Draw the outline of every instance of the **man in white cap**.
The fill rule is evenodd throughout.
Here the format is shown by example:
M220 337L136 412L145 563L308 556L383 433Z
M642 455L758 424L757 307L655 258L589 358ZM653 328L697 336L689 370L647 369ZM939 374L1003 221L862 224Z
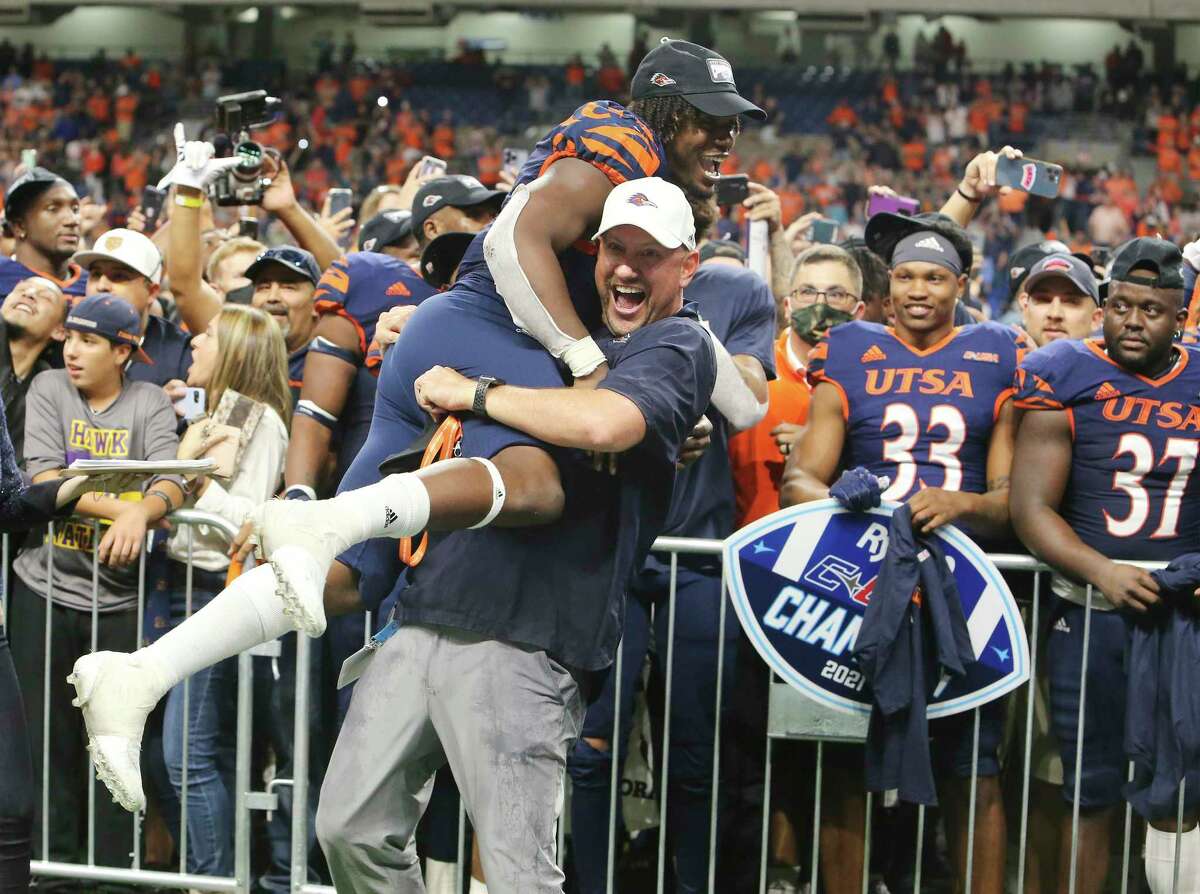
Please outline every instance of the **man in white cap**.
M148 364L133 364L127 374L130 379L168 387L169 396L180 397L191 361L190 336L177 326L159 316L150 313L150 307L160 292L163 268L162 255L151 240L143 234L129 229L118 228L107 231L96 240L91 250L76 253L71 259L88 273L86 295L105 293L114 294L131 305L142 321L143 341L141 348L152 362Z
M169 687L202 667L298 627L315 636L324 629L323 584L348 577L354 546L372 538L403 538L443 530L399 587L397 609L360 681L331 763L318 814L318 832L339 890L422 891L413 835L437 769L448 761L472 815L491 892L562 891L554 850L566 755L584 717L581 687L613 661L622 622L626 587L666 519L679 452L712 396L717 364L712 339L683 302L683 290L698 265L691 208L680 188L651 177L617 186L608 197L599 231L595 281L606 329L594 334L611 369L598 388L532 388L437 366L414 381L385 359L372 432L334 500L273 502L255 512L257 533L269 561L243 576L185 623L136 654L98 653L77 661L74 678L103 777L126 807L142 803L135 746L150 708ZM377 465L397 447L389 416L405 401L436 415L461 417L460 457L378 480ZM522 380L544 383L549 356L528 338ZM620 453L615 481L578 449ZM484 374L489 358L482 355L468 373Z

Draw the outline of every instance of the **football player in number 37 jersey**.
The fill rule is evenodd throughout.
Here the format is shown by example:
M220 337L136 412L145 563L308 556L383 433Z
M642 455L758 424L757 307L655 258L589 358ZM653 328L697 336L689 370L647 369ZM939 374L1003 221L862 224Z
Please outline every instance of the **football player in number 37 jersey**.
M1108 869L1112 820L1120 805L1128 758L1125 749L1127 612L1143 614L1160 603L1159 586L1148 572L1121 560L1167 561L1195 549L1200 537L1200 502L1195 471L1200 451L1200 350L1173 342L1186 317L1179 248L1163 239L1135 238L1114 257L1104 312L1103 338L1055 342L1028 356L1019 369L1016 402L1024 411L1017 441L1011 496L1013 527L1029 549L1055 569L1046 653L1052 722L1062 757L1065 801L1079 800L1077 892L1095 894L1103 889ZM1153 894L1173 891L1176 795L1149 810L1136 782L1126 794L1150 822L1145 851L1147 877ZM1199 832L1184 836L1179 892L1194 891L1200 873ZM1194 828L1200 768L1187 769L1185 830ZM1069 883L1071 810L1064 813L1059 890ZM1086 649L1086 693L1079 792L1075 791L1081 684ZM1088 586L1092 587L1090 618L1085 607ZM1157 693L1161 699L1183 694Z
M866 229L867 245L890 262L894 328L858 321L835 327L809 356L808 376L813 389L807 430L790 455L781 490L782 506L828 498L840 468L853 468L845 477L875 487L876 479L890 479L882 498L909 502L915 528L927 532L951 522L986 540L1003 537L1008 530L1008 485L1014 439L1013 376L1027 346L1026 336L1011 328L989 323L955 328L954 309L972 260L972 249L964 231L942 215L901 216L877 213ZM999 783L998 747L1003 725L1003 701L981 708L977 821L973 873L977 890L1002 890L1004 876L1005 824ZM935 773L939 777L959 878L965 877L970 778L972 773L973 714L933 721ZM849 774L830 787L846 800L846 835L862 835L848 805L862 801L862 776ZM846 890L858 889L850 878Z

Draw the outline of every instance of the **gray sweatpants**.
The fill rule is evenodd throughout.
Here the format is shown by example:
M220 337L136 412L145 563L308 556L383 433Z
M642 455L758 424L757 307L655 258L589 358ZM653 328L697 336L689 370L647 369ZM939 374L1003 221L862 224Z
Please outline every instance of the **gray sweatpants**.
M562 891L563 875L556 863L556 824L562 808L566 755L581 728L584 710L578 687L568 671L541 652L447 628L406 626L385 642L358 682L326 775L317 812L317 831L339 894L425 892L413 835L429 799L435 771L448 761L476 833L489 889L494 894L537 894Z

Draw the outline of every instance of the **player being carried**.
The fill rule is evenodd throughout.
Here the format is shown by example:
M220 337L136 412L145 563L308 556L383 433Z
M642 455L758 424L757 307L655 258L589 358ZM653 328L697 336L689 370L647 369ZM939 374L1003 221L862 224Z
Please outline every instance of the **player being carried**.
M319 511L304 513L305 506L272 505L257 531L271 561L270 581L258 573L254 598L273 622L247 632L247 642L273 638L280 609L295 627L316 636L325 628L323 594L340 600L343 608L356 605L355 556L335 563L336 544L486 523L532 524L558 517L546 508L563 499L555 464L542 450L515 445L478 461L443 463L421 475L391 475L380 481L379 462L417 440L429 419L413 392L417 378L435 366L450 367L479 382L480 410L496 381L533 388L561 388L564 376L554 358L561 358L578 384L596 386L607 370L604 355L587 332L598 327L603 289L609 330L628 330L643 325L655 311L644 277L597 276L592 238L614 185L666 173L687 196L693 209L709 210L718 168L733 146L741 114L764 114L737 93L730 64L714 52L682 41L665 41L646 56L635 77L633 111L608 102L586 104L537 145L499 219L467 250L455 287L417 309L382 365L371 433L341 484L341 491L359 489L354 498L322 504ZM137 683L139 669L129 656L84 656L76 673L82 703L88 702L94 753L101 776L131 810L143 802L137 758L142 722L108 714L102 705L153 706L158 686ZM726 350L713 338L718 373L711 401L728 418L764 411ZM587 428L588 418L579 414L581 446L618 451L609 422ZM228 627L223 641L202 648L204 659L219 660L230 640ZM650 189L623 197L632 206L655 203ZM205 160L198 150L184 156L219 170L224 160ZM647 250L634 267L653 261Z
M909 503L915 528L925 533L954 522L985 543L1008 533L1008 486L1014 440L1013 377L1028 341L1018 330L992 323L955 327L954 310L972 261L972 246L963 229L939 213L906 217L884 213L871 218L865 233L869 248L889 261L894 328L858 321L835 327L809 355L808 377L813 389L807 429L789 456L780 494L783 506L828 498L839 470L849 467L831 493L853 509L865 509L884 499ZM1005 827L997 750L1003 730L1004 704L995 702L981 710L974 875L979 890L1001 890L1004 878ZM936 764L940 747L945 806L959 877L965 877L967 817L974 727L969 714L932 722ZM841 828L842 853L823 865L846 872L845 878L826 878L832 890L857 890L862 863L863 789L861 760L837 761L833 791L842 793L826 821Z

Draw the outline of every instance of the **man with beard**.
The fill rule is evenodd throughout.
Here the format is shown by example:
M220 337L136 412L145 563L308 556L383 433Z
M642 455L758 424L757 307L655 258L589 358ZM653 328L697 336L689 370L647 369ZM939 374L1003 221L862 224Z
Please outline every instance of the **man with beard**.
M321 271L315 258L309 251L292 246L283 246L266 249L245 272L253 287L251 306L267 312L281 328L289 356L289 383L295 396L301 389L306 357L317 318L314 298L317 284L321 277Z
M1019 430L1014 461L1011 506L1014 527L1028 549L1053 568L1053 602L1046 648L1052 723L1063 765L1062 797L1068 805L1079 799L1077 876L1071 880L1072 810L1062 811L1058 885L1088 894L1103 890L1108 871L1112 828L1126 778L1127 651L1131 621L1161 608L1162 596L1156 579L1127 560L1168 561L1194 548L1200 533L1200 512L1194 469L1200 448L1195 402L1200 386L1200 352L1173 341L1186 320L1180 250L1165 239L1142 237L1129 242L1113 259L1104 309L1102 338L1060 339L1028 356L1018 370L1016 403L1026 411ZM1148 821L1144 863L1150 888L1156 894L1172 891L1177 795L1172 793L1165 804L1129 797ZM1194 891L1197 872L1196 792L1200 787L1194 767L1188 767L1180 891ZM1083 715L1081 750L1078 737L1080 711ZM1077 771L1077 750L1084 764Z
M8 294L19 282L32 276L41 276L53 282L68 296L83 297L87 277L78 266L70 262L79 245L81 223L80 201L73 187L64 179L43 168L33 167L17 177L6 190L4 204L4 228L15 240L14 256L0 259L0 294Z
M986 545L1008 534L1008 488L1015 428L1011 380L1029 342L1018 330L990 323L959 327L954 324L955 307L972 262L972 246L963 229L942 214L900 215L881 212L870 219L865 234L867 245L890 262L894 328L856 321L832 329L809 355L808 379L813 388L807 428L790 454L782 483L781 506L827 499L839 469L849 469L842 478L862 483L860 500L848 503L852 510L879 504L879 498L909 503L914 529L924 534L953 522ZM981 708L973 878L983 891L1003 887L1005 824L999 781L998 745L1003 731L1004 704L1001 700ZM971 714L931 721L930 730L958 877L965 878L973 734ZM861 882L863 836L863 775L860 767L831 767L831 791L839 793L829 831L836 841L826 879L831 890L856 890Z
M0 356L0 387L8 429L17 464L24 467L25 397L33 377L39 372L51 368L47 348L65 339L66 332L63 326L67 310L67 302L62 291L54 282L42 277L31 277L18 283L0 304L0 343L4 344Z
M322 585L337 553L370 538L415 536L424 531L454 531L436 540L399 590L396 624L361 682L329 770L318 815L318 830L339 889L422 891L413 837L435 769L450 760L477 830L490 887L498 892L561 891L562 875L554 860L554 831L567 752L583 718L581 685L614 659L629 578L666 522L680 450L713 391L717 374L714 344L681 297L696 268L694 222L682 190L656 177L617 186L605 203L594 280L605 328L596 332L613 367L597 389L525 387L437 367L413 380L403 378L406 342L427 337L416 325L420 310L384 361L373 431L346 480L368 477L407 425L397 406L408 401L435 415L462 414L461 456L348 491L329 501L276 501L258 510L259 535L270 562L242 576L191 619L133 656L102 652L80 658L74 676L101 776L125 806L135 810L143 801L134 745L147 713L172 675L186 676L224 651L232 654L298 626L314 636L323 626ZM526 380L542 381L553 361L528 338L523 352L510 364ZM616 480L577 450L620 453ZM418 653L433 676L409 672ZM295 564L316 566L289 580L283 573ZM631 314L626 296L636 289L644 298ZM480 355L474 375L497 358ZM488 566L488 587L478 585L482 565Z

